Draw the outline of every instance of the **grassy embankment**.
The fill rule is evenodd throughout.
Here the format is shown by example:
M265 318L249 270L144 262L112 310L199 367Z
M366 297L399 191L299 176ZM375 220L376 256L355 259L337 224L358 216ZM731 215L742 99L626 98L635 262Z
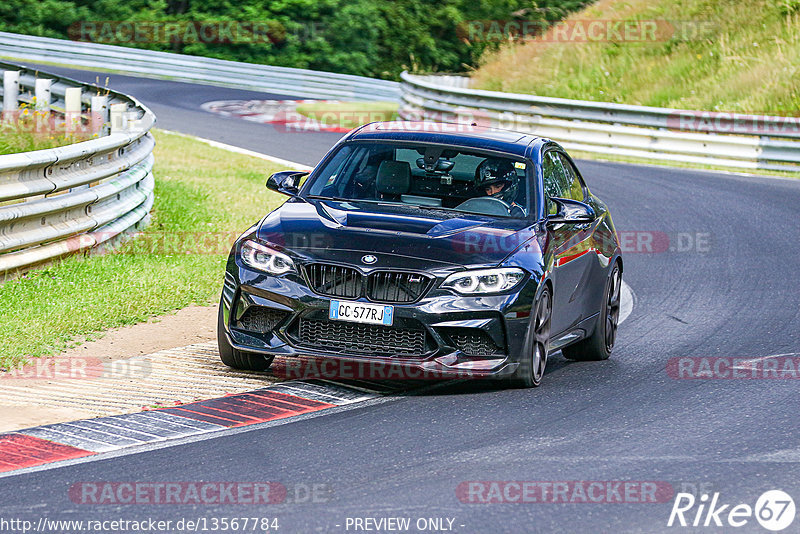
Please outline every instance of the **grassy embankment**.
M264 186L267 174L281 169L260 159L231 153L188 138L156 132L155 170L156 186L151 225L138 237L115 254L70 257L0 285L0 302L4 303L0 321L0 367L6 368L23 360L59 352L70 344L110 328L136 323L195 303L204 305L216 302L220 294L225 260L231 240L281 202L284 197L267 191Z
M655 21L659 26L656 40L612 42L535 42L506 46L496 53L484 55L481 67L472 75L476 88L566 98L674 108L764 113L784 115L797 113L800 108L800 0L634 0L618 1L602 0L565 20L628 20ZM665 21L681 21L671 24L677 30L671 33ZM692 30L697 28L699 35L692 37Z
M567 22L621 20L655 21L658 25L657 40L571 42L559 39L511 44L482 58L482 66L472 75L475 88L565 98L684 109L795 116L800 112L800 0L625 0L602 0L567 18ZM651 163L655 161L624 157L602 156L607 159ZM668 21L677 21L674 34ZM575 154L596 159L594 154ZM792 175L797 173L769 173Z

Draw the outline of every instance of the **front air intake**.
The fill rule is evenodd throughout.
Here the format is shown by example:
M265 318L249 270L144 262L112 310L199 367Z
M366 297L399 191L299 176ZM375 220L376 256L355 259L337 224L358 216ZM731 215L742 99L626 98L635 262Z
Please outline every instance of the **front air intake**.
M273 309L261 306L254 305L247 308L241 318L236 322L235 327L250 332L265 334L274 330L290 314L287 312Z
M505 353L504 349L497 346L491 338L485 331L475 328L447 328L443 329L450 339L453 346L468 356L497 356Z
M367 280L367 296L371 301L390 303L406 303L413 302L421 298L430 286L432 281L430 277L416 273L385 271L379 271L370 274Z
M306 271L311 289L320 294L330 296L348 298L358 298L362 295L363 289L363 276L360 272L353 268L342 266L327 264L316 263L306 266Z
M416 357L421 356L427 351L427 332L421 328L405 328L349 323L335 321L310 319L302 318L299 323L298 340L301 345L320 350L375 355Z
M312 290L322 295L336 297L355 299L365 296L371 301L383 303L409 303L417 301L425 294L432 284L433 280L430 276L419 273L383 270L376 271L366 276L355 268L337 265L320 263L313 263L305 267L308 281Z

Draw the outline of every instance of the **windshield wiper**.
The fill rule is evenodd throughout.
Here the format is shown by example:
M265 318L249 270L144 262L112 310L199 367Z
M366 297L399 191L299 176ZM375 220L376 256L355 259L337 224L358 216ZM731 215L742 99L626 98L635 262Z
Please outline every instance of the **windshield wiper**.
M314 195L307 195L307 198L318 200L344 201L348 201L351 200L343 197L333 197Z
M448 208L441 206L435 206L419 204L409 203L400 203L400 205L407 207L414 207L420 209L434 210L457 211L452 208Z
M346 198L337 196L333 197L322 196L316 195L308 195L307 198L318 200L323 200L343 202L354 202L377 203L381 204L385 203L384 201L367 199Z
M398 202L388 202L384 200L360 199L353 199L335 196L331 197L316 195L308 195L307 198L317 200L324 200L342 202L360 202L377 204L381 206L393 207L416 208L422 210L426 210L445 211L449 213L461 213L469 215L496 217L504 217L502 216L492 216L480 213L461 210L454 208L449 208L441 206L433 206L410 203Z

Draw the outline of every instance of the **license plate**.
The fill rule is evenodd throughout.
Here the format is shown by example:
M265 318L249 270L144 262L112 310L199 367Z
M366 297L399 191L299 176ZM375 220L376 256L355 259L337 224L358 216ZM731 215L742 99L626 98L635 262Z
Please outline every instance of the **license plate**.
M332 320L339 320L370 324L375 324L389 326L393 325L393 306L389 305L380 305L357 302L350 302L346 301L330 300L329 317Z

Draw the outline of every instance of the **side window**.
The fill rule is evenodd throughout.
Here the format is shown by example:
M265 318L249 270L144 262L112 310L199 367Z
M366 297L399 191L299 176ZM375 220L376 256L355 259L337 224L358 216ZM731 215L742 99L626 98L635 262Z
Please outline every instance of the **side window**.
M545 200L547 208L549 214L555 214L557 211L555 204L550 201L550 197L557 197L561 198L565 196L566 189L568 188L568 180L561 162L560 158L556 152L551 151L544 154L543 161L543 177L545 193Z
M585 200L584 189L583 185L574 167L567 157L563 154L559 153L558 155L562 163L567 181L567 186L563 192L564 197L583 202Z

